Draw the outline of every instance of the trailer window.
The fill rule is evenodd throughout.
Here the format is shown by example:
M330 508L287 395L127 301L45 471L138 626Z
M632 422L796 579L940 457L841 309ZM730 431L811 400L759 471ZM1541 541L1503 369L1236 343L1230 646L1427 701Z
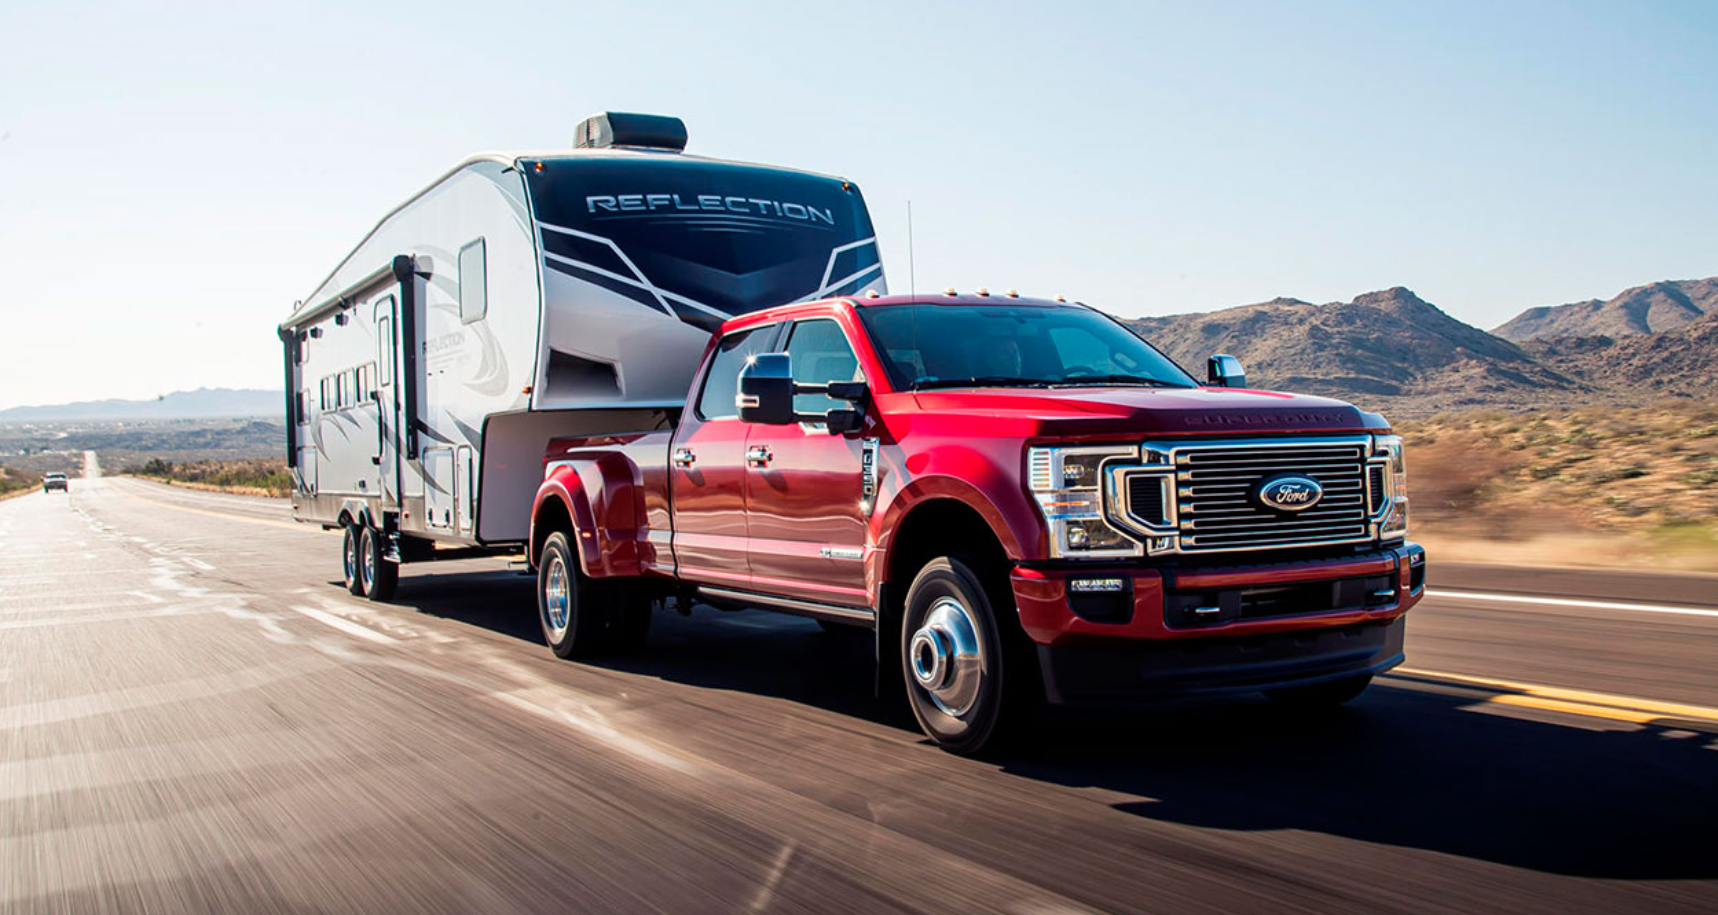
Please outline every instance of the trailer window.
M377 318L377 340L380 371L380 385L385 386L392 384L392 324L390 315L383 315ZM385 302L391 303L391 298Z
M322 411L328 411L332 406L332 390L331 377L323 377L319 383L320 392L319 403L319 409Z
M309 423L310 401L310 395L308 389L303 389L297 392L296 403L296 422L301 425Z
M481 237L461 247L458 257L459 306L462 323L468 324L485 317L487 305L486 296L486 270L485 241Z

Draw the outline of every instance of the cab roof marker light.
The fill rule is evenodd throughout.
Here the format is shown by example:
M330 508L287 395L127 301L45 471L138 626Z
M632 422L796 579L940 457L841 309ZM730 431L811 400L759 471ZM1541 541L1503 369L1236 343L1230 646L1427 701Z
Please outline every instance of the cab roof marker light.
M958 294L954 287L948 287L943 290L943 295L952 297Z
M1019 293L1016 289L1010 288L1006 294L1009 298L1018 298L1020 297Z
M977 287L976 295L983 297L989 297L990 294L987 287Z

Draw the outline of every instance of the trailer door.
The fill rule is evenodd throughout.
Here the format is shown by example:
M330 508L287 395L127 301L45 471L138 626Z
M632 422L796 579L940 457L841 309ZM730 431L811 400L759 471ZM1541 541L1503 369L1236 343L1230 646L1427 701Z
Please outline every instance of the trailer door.
M400 510L399 475L400 469L400 410L398 363L398 349L395 330L398 323L396 295L387 294L374 305L377 350L379 433L375 457L379 467L381 499L384 511L395 512Z

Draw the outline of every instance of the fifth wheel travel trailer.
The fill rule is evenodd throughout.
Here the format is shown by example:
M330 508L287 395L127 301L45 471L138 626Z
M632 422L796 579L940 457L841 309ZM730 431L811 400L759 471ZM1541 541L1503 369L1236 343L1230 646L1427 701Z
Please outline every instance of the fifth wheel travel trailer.
M849 181L795 170L684 155L686 130L678 118L608 112L580 123L573 150L474 155L390 212L278 328L284 347L288 461L294 481L293 508L296 519L346 531L343 555L348 588L382 600L392 593L400 562L433 557L436 548L509 549L526 540L545 446L551 437L659 427L673 422L712 331L728 317L788 302L887 290L872 224L858 187Z

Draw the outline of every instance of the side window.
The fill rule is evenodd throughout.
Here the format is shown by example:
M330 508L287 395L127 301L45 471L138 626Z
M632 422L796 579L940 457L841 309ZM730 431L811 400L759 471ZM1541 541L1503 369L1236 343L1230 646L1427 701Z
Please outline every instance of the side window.
M331 377L323 377L319 383L320 392L319 405L319 409L325 412L331 409L332 404L331 397Z
M308 424L310 420L310 395L308 389L302 389L297 392L296 405L296 422L301 425Z
M735 397L738 391L738 374L750 356L763 351L773 337L776 327L772 326L729 334L720 340L711 362L698 403L697 410L699 417L706 420L732 418L737 416Z
M486 269L485 242L482 237L461 247L458 256L459 308L462 322L468 324L484 318L487 309L486 290Z
M826 384L833 381L863 381L857 358L838 323L829 319L817 319L795 323L786 351L792 361L794 381L804 384ZM832 409L846 408L847 403L820 393L795 395L794 410L799 413L820 414Z
M384 314L377 318L377 341L380 372L379 383L384 386L392 384L392 330L391 315ZM390 298L383 302L391 302Z

